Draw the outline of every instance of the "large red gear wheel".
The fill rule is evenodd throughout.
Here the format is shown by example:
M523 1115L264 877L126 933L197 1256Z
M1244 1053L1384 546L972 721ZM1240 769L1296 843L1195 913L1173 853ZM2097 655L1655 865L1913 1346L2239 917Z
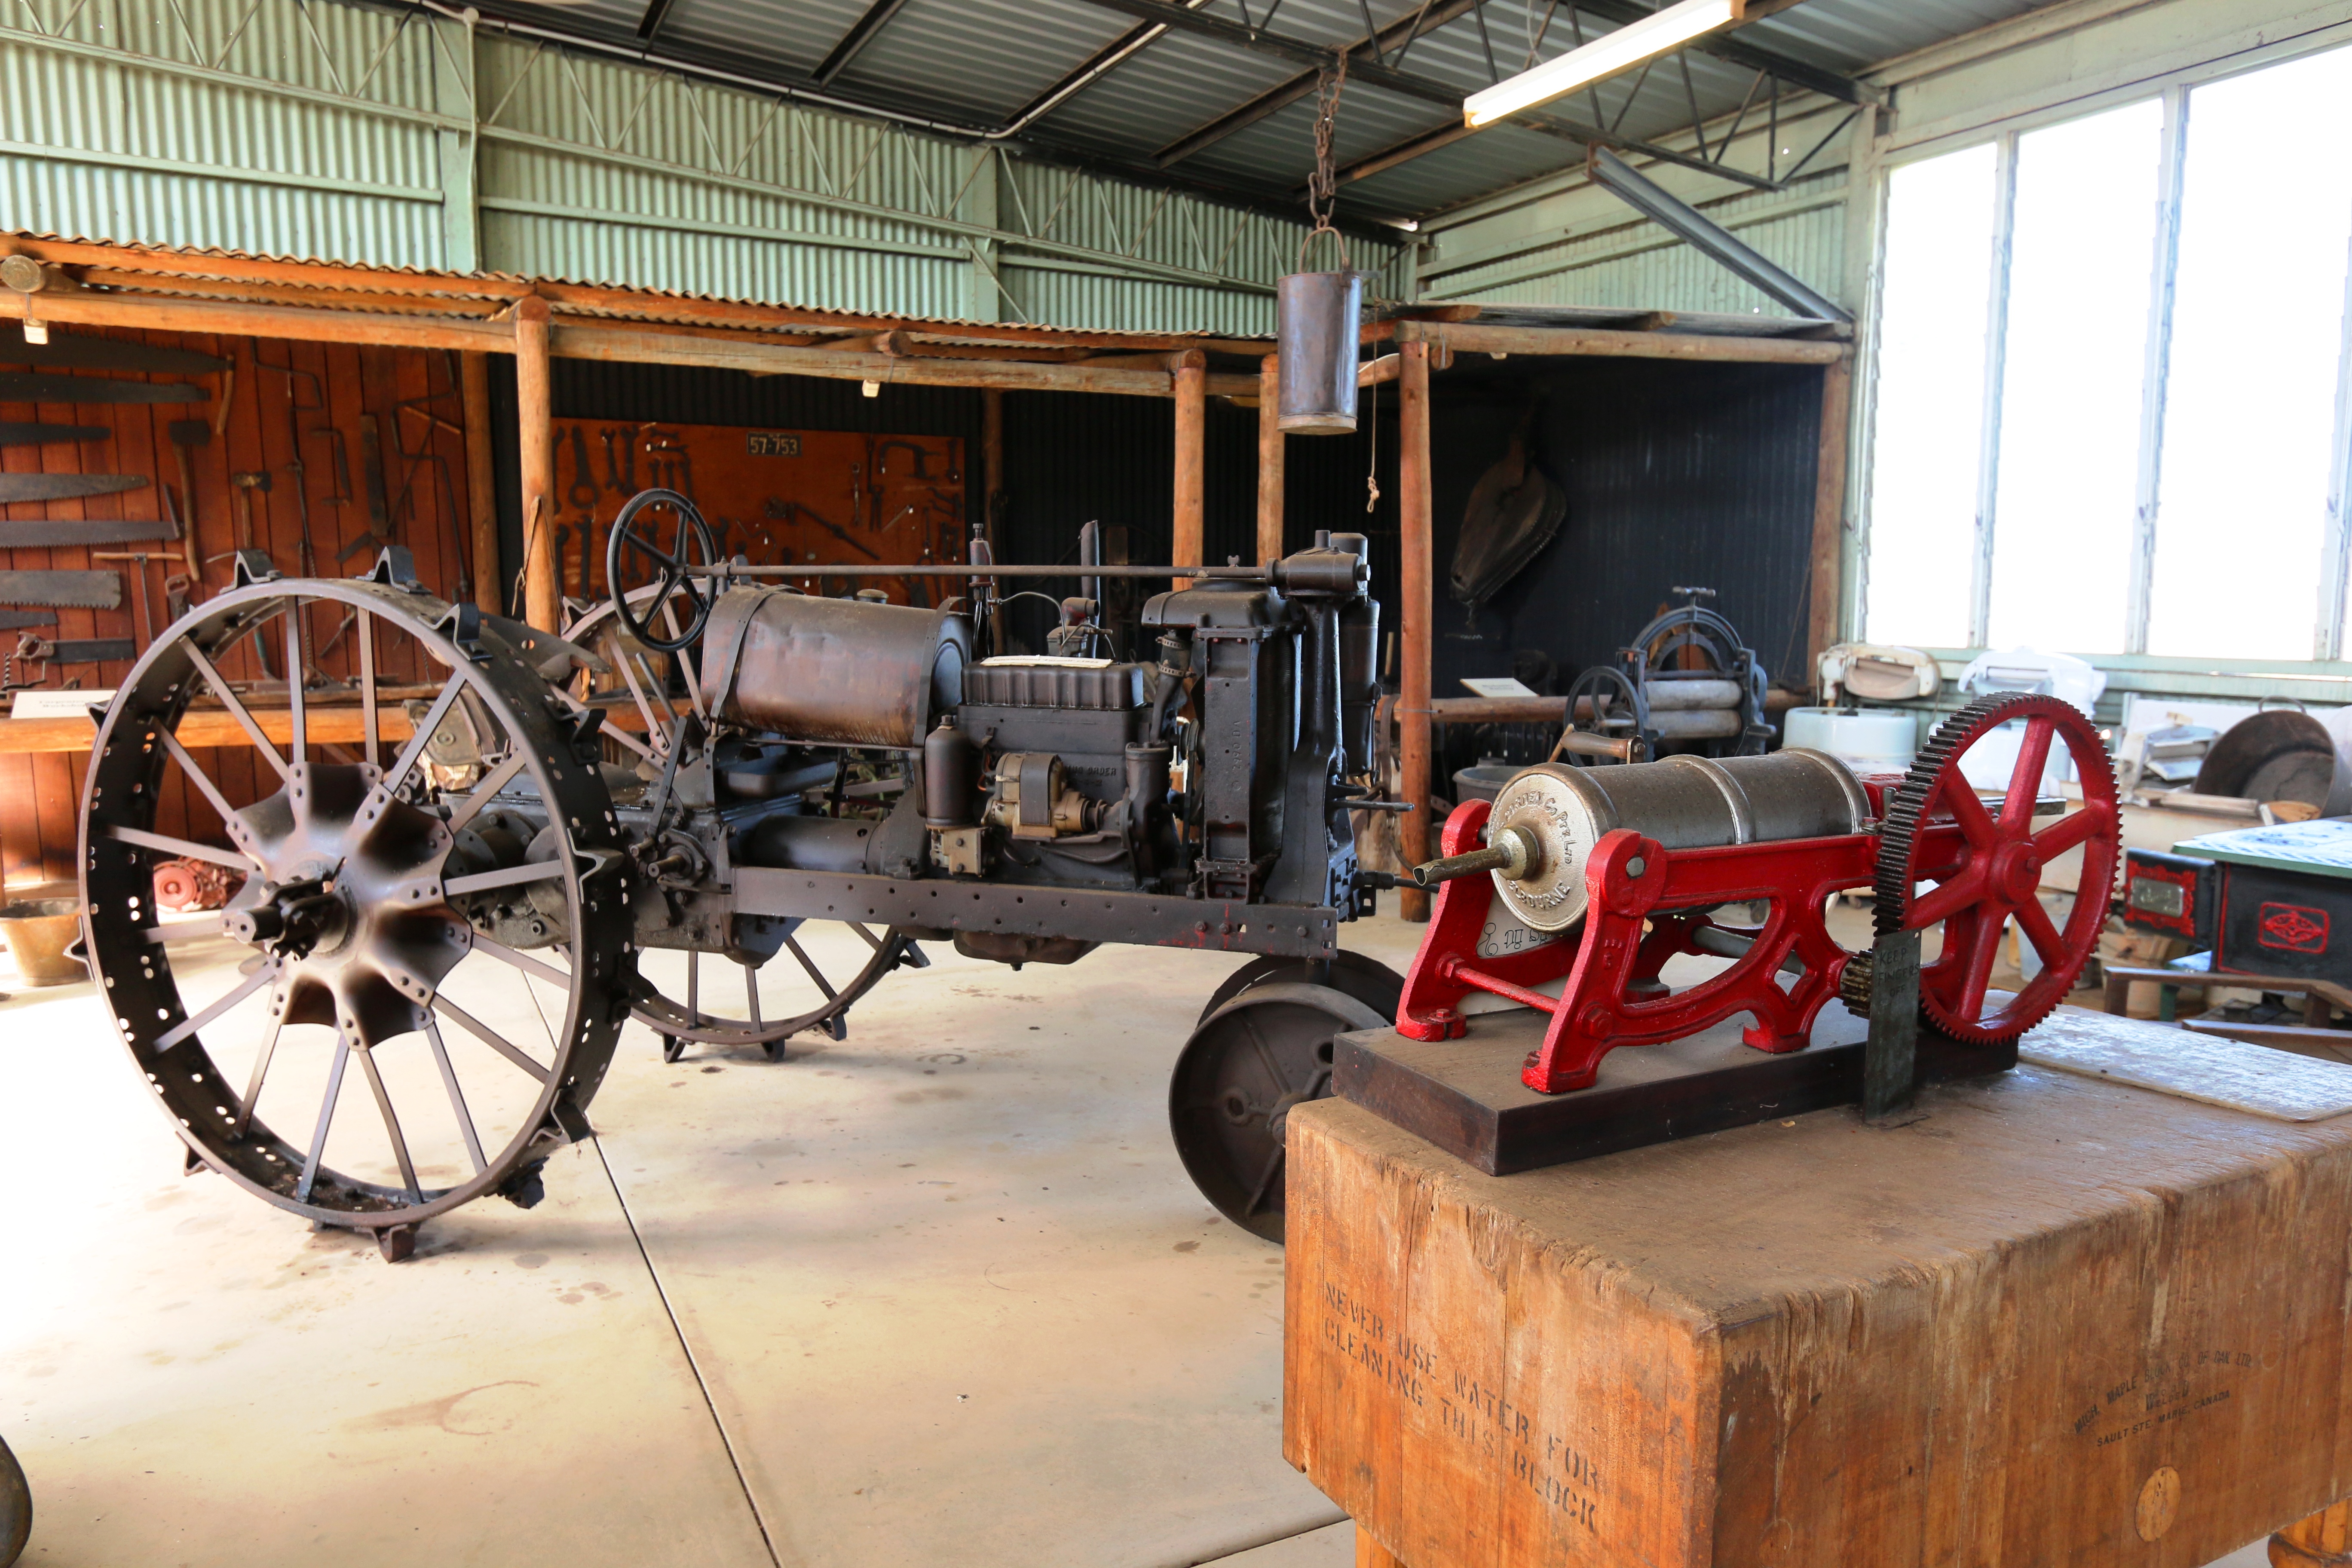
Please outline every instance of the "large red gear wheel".
M2091 955L2105 921L2120 849L2120 816L2114 773L2099 734L2079 710L2054 697L2018 694L1982 697L1938 727L1899 787L1886 797L1875 886L1877 930L1881 935L1942 925L1941 951L1920 973L1921 1008L1928 1024L1957 1039L1988 1044L2013 1039L2048 1016L2070 990ZM1961 771L1963 756L2000 728L2021 720L2026 729L1998 816L1979 796ZM2053 741L2065 744L2084 795L2083 806L2034 831L2035 801ZM2006 928L2013 919L2042 961L2042 971L2017 994L1990 991L1989 980ZM2076 900L2062 931L2037 898L2043 866L2079 845L2084 852ZM1924 837L1917 830L1933 816L1954 821L1960 835Z

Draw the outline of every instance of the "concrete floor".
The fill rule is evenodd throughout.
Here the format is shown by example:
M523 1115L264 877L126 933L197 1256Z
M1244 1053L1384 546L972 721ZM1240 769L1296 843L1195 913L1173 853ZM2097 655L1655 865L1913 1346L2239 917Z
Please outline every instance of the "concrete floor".
M428 1228L415 1259L393 1268L349 1233L319 1234L208 1174L190 1177L84 984L0 1001L0 1190L12 1194L0 1314L0 1426L33 1479L38 1514L26 1563L47 1565L372 1564L1055 1565L1339 1568L1352 1562L1352 1527L1279 1458L1281 1255L1219 1218L1189 1185L1169 1145L1167 1074L1196 1012L1234 959L1111 948L1070 967L1011 970L936 951L931 970L894 976L857 1007L846 1042L803 1041L787 1064L702 1055L668 1068L636 1025L591 1113L600 1138L553 1160L537 1209L485 1201ZM1352 927L1349 943L1402 968L1420 931L1386 919ZM221 946L208 959L225 989L236 954Z

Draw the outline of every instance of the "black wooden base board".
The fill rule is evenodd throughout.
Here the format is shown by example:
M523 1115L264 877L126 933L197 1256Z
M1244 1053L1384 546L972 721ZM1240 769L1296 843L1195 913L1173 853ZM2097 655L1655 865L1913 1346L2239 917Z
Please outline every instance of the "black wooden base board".
M1809 1048L1782 1056L1758 1051L1741 1043L1742 1016L1680 1041L1614 1049L1604 1057L1591 1088L1549 1096L1526 1087L1518 1076L1526 1056L1539 1046L1549 1018L1528 1008L1472 1016L1466 1037L1439 1042L1413 1041L1390 1029L1340 1035L1335 1049L1333 1091L1491 1174L1508 1174L1862 1100L1865 1023L1833 1004L1818 1019ZM1919 1083L2004 1071L2017 1063L2016 1045L1978 1046L1955 1040L1922 1026L1916 1042Z

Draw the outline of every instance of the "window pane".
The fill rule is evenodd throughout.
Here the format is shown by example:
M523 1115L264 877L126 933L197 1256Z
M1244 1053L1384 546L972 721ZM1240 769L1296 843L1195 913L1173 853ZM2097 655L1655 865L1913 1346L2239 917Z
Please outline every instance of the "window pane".
M2162 103L2150 100L2019 137L1988 641L1995 648L2028 644L2052 652L2120 653L2126 648L2130 551L2135 516L2148 300L2160 192Z
M2183 217L2157 541L2149 651L2168 655L2303 659L2312 656L2352 216L2352 163L2336 155L2345 103L2352 101L2352 51L2336 50L2195 89L2189 96Z
M1870 639L1949 647L1968 644L1996 170L1996 150L1986 145L1903 166L1890 174L1877 361L1876 405L1871 479L1865 636Z

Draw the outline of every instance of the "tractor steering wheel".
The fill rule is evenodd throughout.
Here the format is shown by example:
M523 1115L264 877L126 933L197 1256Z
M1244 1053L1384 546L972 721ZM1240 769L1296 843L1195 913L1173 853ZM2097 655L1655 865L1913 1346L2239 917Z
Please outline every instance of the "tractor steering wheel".
M704 580L695 574L716 565L716 551L710 531L691 500L667 489L647 489L632 497L620 510L608 536L605 574L614 613L630 635L653 651L674 654L692 644L703 632L712 603ZM656 592L639 606L631 603L632 587L624 579L624 562L638 566L652 563ZM677 519L667 548L664 548L662 520L642 514L666 507ZM675 630L666 638L651 629L656 620L667 620Z

